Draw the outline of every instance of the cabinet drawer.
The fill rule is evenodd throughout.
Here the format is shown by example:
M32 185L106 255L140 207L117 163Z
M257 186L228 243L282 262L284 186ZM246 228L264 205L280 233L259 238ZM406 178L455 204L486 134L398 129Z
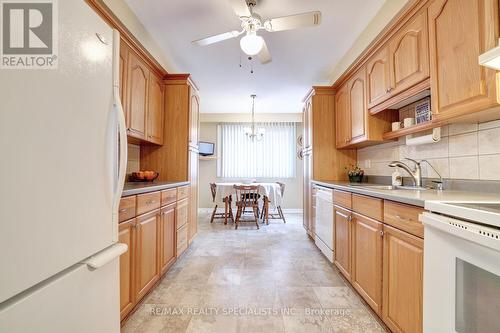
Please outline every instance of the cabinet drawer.
M137 195L137 215L140 215L147 212L151 211L155 209L160 208L161 200L161 196L160 192L152 192L154 193L149 193L145 194Z
M423 224L419 221L418 216L425 210L419 207L385 200L384 205L384 222L392 226L402 230L419 237L422 238L424 237L424 231Z
M177 230L177 257L179 257L187 248L188 244L187 229L187 225L183 225L180 229Z
M189 210L188 199L183 199L177 203L176 214L176 228L178 229L184 226L188 221L188 216Z
M131 196L127 197L121 198L119 206L119 222L122 222L132 218L135 217L136 211L136 196Z
M351 193L349 192L342 191L338 190L334 190L333 195L333 200L335 204L346 208L351 209L352 205Z
M177 200L177 189L175 188L171 189L169 189L167 190L161 191L161 205L164 206L173 203Z
M374 219L382 222L383 216L383 201L382 199L365 196L356 194L352 194L352 210L358 213Z
M182 186L177 188L177 200L181 200L188 197L189 193L189 186Z

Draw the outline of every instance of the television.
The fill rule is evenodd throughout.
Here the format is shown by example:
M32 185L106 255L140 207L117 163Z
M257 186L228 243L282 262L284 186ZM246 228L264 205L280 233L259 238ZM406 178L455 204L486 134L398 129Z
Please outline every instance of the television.
M199 151L199 155L204 156L209 156L214 155L214 148L215 144L210 142L208 142L200 141L198 144Z

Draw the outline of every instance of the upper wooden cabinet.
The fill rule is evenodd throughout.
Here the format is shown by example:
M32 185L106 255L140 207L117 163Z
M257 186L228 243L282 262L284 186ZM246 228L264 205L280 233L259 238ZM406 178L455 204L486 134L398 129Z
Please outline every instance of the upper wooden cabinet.
M347 146L351 139L351 126L350 122L351 120L349 106L349 100L348 85L344 85L339 88L335 97L336 105L335 113L336 115L336 142L337 148L341 148Z
M351 79L348 83L349 103L349 112L351 128L351 143L363 140L367 135L367 121L368 115L366 95L366 79L365 68L363 67Z
M431 80L432 108L435 119L439 121L461 116L493 107L499 104L498 79L498 73L494 70L488 69L478 64L478 55L496 46L498 40L499 30L498 0L433 0L429 6L429 34L431 65Z
M158 144L163 144L164 108L164 86L162 80L155 75L155 74L151 72L149 82L148 106L147 113L147 127L146 131L147 137L147 141Z
M119 79L121 100L125 115L128 137L135 143L152 143L161 145L163 141L164 111L164 84L162 78L156 72L146 65L144 61L125 41L121 40L120 47L120 81Z
M148 102L149 74L149 70L147 67L134 52L130 50L128 57L128 69L127 67L128 78L126 83L128 92L127 97L127 119L128 135L138 139L146 140L146 125Z
M390 74L390 79L391 83L390 90L390 95L396 95L429 77L429 53L428 42L427 11L423 10L414 17L393 36L389 42Z
M190 131L189 135L190 141L190 146L198 148L199 134L199 116L200 102L197 89L195 87L191 87L190 90Z
M337 90L336 103L336 138L337 148L349 148L366 146L382 142L384 133L390 130L392 122L396 116L393 112L383 112L373 115L369 114L367 96L367 77L366 68L362 67L343 85Z
M370 108L384 101L390 97L391 86L390 82L389 47L383 47L380 51L373 55L367 63L367 83L368 107Z

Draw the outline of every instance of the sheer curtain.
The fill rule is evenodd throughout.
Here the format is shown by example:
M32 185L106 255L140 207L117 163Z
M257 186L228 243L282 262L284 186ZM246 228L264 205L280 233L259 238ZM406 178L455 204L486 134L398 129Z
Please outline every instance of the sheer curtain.
M265 128L265 134L261 141L253 141L247 137L244 131L244 127L249 127L249 123L223 123L218 125L218 141L220 152L220 157L218 161L218 177L231 178L290 178L295 177L295 152L296 130L295 123L258 123L256 128Z

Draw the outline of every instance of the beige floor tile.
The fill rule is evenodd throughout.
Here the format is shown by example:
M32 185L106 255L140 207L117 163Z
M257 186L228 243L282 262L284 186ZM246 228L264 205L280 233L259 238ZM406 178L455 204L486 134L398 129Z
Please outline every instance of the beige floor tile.
M362 302L358 296L348 287L313 287L314 292L323 308L332 309L344 309L359 308L364 306Z
M313 315L299 314L301 315L287 316L288 315L283 316L284 324L286 333L329 333L333 332L333 328L328 318L324 315Z
M281 315L273 315L269 316L242 316L238 317L237 333L263 333L267 332L272 333L281 333L285 332L283 318Z
M319 308L320 304L314 292L313 288L309 287L278 287L278 292L282 306L290 308Z
M237 332L237 317L235 316L211 315L213 316L193 316L190 321L186 331L188 333L220 333L225 332L229 333L233 332Z
M381 333L385 331L375 319L367 310L363 309L347 309L331 315L327 317L329 319L333 328L333 332L338 333Z

